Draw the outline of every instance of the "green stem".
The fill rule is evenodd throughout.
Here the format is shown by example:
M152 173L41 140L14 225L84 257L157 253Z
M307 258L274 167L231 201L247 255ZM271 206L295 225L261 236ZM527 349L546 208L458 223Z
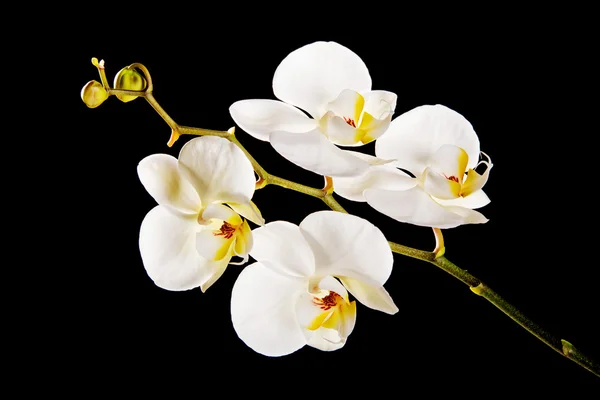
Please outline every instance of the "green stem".
M595 375L600 377L600 367L592 360L579 351L568 341L554 337L528 318L477 278L460 268L443 256L443 238L440 231L434 231L436 238L436 251L430 252L416 249L388 241L392 252L421 260L433 264L470 287L472 292L484 298L503 312L518 324L558 353L571 360ZM260 189L270 184L282 187L321 199L330 208L335 211L348 213L333 196L333 188L331 178L327 177L325 187L320 189L307 186L270 174L252 157L235 136L233 128L228 131L221 131L182 126L178 125L164 110L152 96L152 85L145 91L116 90L105 87L110 94L120 94L144 97L172 129L172 135L168 145L173 144L180 134L217 136L225 138L236 144L249 159L258 177L256 188ZM143 71L149 83L152 82L148 71L142 64L134 64Z
M282 187L315 197L320 198L324 198L324 192L320 189L314 188L307 186L276 176L269 174L267 180L267 184L270 184Z

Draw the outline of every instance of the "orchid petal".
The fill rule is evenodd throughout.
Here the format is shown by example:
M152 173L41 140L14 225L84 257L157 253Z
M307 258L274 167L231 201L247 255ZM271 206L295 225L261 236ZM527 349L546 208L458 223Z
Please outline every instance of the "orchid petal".
M294 310L298 296L305 288L305 283L282 275L258 263L253 263L242 270L233 287L231 302L231 315L234 329L242 341L256 352L269 356L281 356L289 354L301 348L307 343L297 320Z
M230 201L238 203L249 202L254 192L256 179L251 163L238 146L223 138L212 136L205 136L190 140L182 147L179 157L179 166L182 173L191 183L195 188L204 204L215 202L226 202Z
M296 106L306 111L317 120L325 114L327 104L336 98L343 90L348 89L358 92L365 92L371 90L371 78L366 66L359 56L347 48L335 42L317 42L304 46L290 53L280 64L277 68L273 80L273 88L275 96L285 102Z
M293 277L300 278L307 278L313 275L315 267L314 257L311 249L301 233L298 226L285 221L275 221L253 230L253 247L250 253L252 257L263 265L273 269L280 273Z
M339 281L335 278L331 276L325 276L319 281L318 285L319 289L337 293L339 295L347 302L349 302L348 293L344 285Z
M330 211L320 211L308 215L299 225L302 234L312 249L315 259L315 276L345 276L361 280L371 285L379 286L384 284L392 272L393 257L389 245L384 235L375 225L364 219L353 215Z
M196 234L202 228L196 221L195 217L178 215L174 214L168 209L160 205L153 208L145 217L141 225L139 237L139 246L143 264L149 276L157 286L169 290L177 291L191 289L201 286L211 275L211 263L200 256L196 250Z
M442 145L449 144L462 148L467 153L469 162L466 168L474 168L478 162L479 152L479 140L471 124L462 115L442 105L425 105L413 109L400 115L393 120L385 134L376 141L376 155L381 158L396 159L401 163L401 167L408 170L416 176L420 175L429 164L432 157Z
M354 120L346 120L340 116L335 115L330 111L322 118L321 126L330 141L338 145L350 146L363 145L360 141L363 135L363 134L360 130L356 129L356 125L352 125Z
M399 310L398 308L394 303L390 295L383 286L371 286L359 280L348 277L340 277L341 281L350 293L361 303L370 308L390 314L396 314Z
M261 214L260 210L257 207L251 200L247 203L243 203L229 202L227 204L240 215L258 225L261 226L265 224L265 221Z
M251 229L247 221L244 221L239 229L240 230L236 238L234 250L235 255L243 258L243 263L247 262L249 253L253 247L253 237Z
M296 133L309 131L315 129L317 122L309 117L299 109L291 105L280 101L263 99L241 100L232 104L229 109L231 117L240 128L252 136L260 140L268 141L270 133L278 130Z
M453 199L459 197L461 186L458 182L433 170L434 169L427 167L424 172L425 179L424 180L424 188L427 193L437 198L446 200L449 199ZM455 179L455 176L451 177Z
M378 120L384 120L390 118L393 114L396 108L397 96L396 94L388 91L378 90L370 91L364 94L365 102L363 111L368 113Z
M242 221L240 217L237 212L230 208L224 205L215 203L210 203L205 209L202 214L202 219L209 222L212 218L221 221L226 221L233 225L239 225ZM219 222L219 227L221 225Z
M196 250L204 259L215 261L221 261L227 258L226 263L227 264L233 255L233 246L235 242L233 237L227 237L218 230L211 229L208 227L197 233L196 238Z
M405 190L413 187L418 184L416 179L408 176L407 174L390 165L376 165L377 161L382 162L383 160L362 153L352 152L348 152L371 164L371 167L366 170L363 174L353 177L334 177L333 182L334 192L342 197L354 201L365 202L366 200L363 195L363 191L369 188L378 188L392 190Z
M465 208L474 209L480 208L490 203L490 199L484 191L480 189L466 196L450 200L445 200L434 198L435 201L444 206L456 206Z
M446 144L441 146L434 154L430 162L431 168L435 171L443 174L448 178L455 177L457 183L463 183L464 176L466 171L466 167L469 161L468 156L465 150L457 146Z
M197 214L201 206L200 198L194 188L181 174L177 163L177 159L169 155L163 154L155 154L145 157L138 165L137 170L140 181L157 203L184 214Z
M307 133L297 134L282 132L275 132L271 134L270 141L272 145L278 153L291 162L303 168L321 175L328 176L354 176L363 173L369 166L369 164L346 152L340 149L333 144L320 132L315 130Z
M396 107L397 95L391 92L378 90L376 91L371 91L365 94L365 104L362 116L357 125L360 133L356 138L363 144L369 143L377 139L385 133L389 127L393 115Z
M327 109L338 116L353 122L355 127L357 125L365 103L365 98L359 93L355 91L347 89L344 89L338 96L338 97L327 105Z
M480 213L467 209L463 209L459 207L445 207L441 205L419 187L418 186L411 189L403 191L392 191L380 189L368 189L364 191L364 195L367 200L368 204L378 211L398 221L421 226L440 228L452 228L463 224L472 223L482 223L488 221Z
M478 224L485 223L489 221L483 214L477 211L467 208L455 206L444 206L447 210L460 216L463 220L463 224Z

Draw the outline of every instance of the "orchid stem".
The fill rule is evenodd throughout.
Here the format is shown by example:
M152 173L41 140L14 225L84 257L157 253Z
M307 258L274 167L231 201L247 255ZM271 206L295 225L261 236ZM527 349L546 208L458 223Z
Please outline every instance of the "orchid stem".
M392 252L418 259L433 264L470 287L472 292L484 298L503 312L518 324L551 348L557 352L600 378L600 367L594 361L587 357L566 340L557 338L551 335L528 318L515 307L510 304L477 278L452 263L444 256L445 248L441 229L433 228L436 241L436 249L431 252L416 249L388 241ZM143 71L149 84L145 91L111 89L108 84L105 73L103 63L94 58L92 62L99 70L102 82L109 95L117 94L144 97L157 113L162 117L172 130L168 145L172 146L181 134L196 135L217 136L225 138L236 144L244 153L250 161L258 177L255 189L261 189L268 185L275 185L299 192L313 197L320 198L331 210L348 213L337 201L333 196L333 183L330 177L325 177L325 185L323 189L309 187L268 173L250 154L243 146L236 137L234 127L227 131L211 130L178 125L158 103L152 94L153 89L151 77L146 67L139 63L131 64Z

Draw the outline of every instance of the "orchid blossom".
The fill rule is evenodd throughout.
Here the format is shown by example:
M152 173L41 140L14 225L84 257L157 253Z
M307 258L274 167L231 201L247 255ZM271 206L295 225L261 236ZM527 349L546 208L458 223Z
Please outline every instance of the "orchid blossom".
M480 212L473 210L489 204L490 200L482 189L487 181L492 164L488 156L481 152L485 160L480 160L480 142L472 126L461 114L441 105L428 105L415 108L399 116L392 121L388 130L376 143L375 151L377 157L395 161L384 165L373 166L358 177L334 178L334 191L341 196L354 201L364 201L380 212L402 222L437 228L452 228L463 224L484 223L488 221ZM364 154L356 155L365 159L375 158ZM481 173L477 171L482 164L486 170Z
M242 216L259 225L265 224L259 212L251 201L255 188L255 176L250 162L237 146L225 139L217 137L201 137L190 140L182 147L178 159L166 154L154 154L143 159L136 168L142 184L158 204L146 216L142 222L139 237L139 244L142 260L147 273L157 286L170 290L184 290L200 287L204 292L222 275L234 255L241 257L245 262L252 247L252 234L248 223Z
M291 52L276 69L272 83L275 96L281 101L262 99L242 100L231 105L230 113L235 122L245 131L256 138L270 143L278 153L298 166L325 176L352 176L360 174L369 168L369 163L336 146L359 146L373 141L382 135L388 127L395 109L397 96L393 93L379 90L371 90L372 82L368 69L360 57L346 47L334 42L315 42Z
M371 223L359 217L332 211L323 211L310 214L298 226L284 221L275 221L253 230L254 244L250 254L257 262L245 267L237 279L232 292L231 309L233 325L238 335L249 347L264 355L279 356L291 353L306 345L322 350L329 351L341 348L354 327L356 315L356 303L349 300L348 291L360 302L368 307L391 314L397 313L398 309L383 286L391 274L393 257L390 247L381 231Z

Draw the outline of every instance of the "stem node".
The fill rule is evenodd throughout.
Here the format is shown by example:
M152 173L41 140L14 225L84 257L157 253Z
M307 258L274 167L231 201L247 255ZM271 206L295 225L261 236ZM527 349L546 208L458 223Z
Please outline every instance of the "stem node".
M471 286L470 289L472 292L480 296L482 296L483 291L485 290L485 286L483 283L479 283L479 285L475 286Z

